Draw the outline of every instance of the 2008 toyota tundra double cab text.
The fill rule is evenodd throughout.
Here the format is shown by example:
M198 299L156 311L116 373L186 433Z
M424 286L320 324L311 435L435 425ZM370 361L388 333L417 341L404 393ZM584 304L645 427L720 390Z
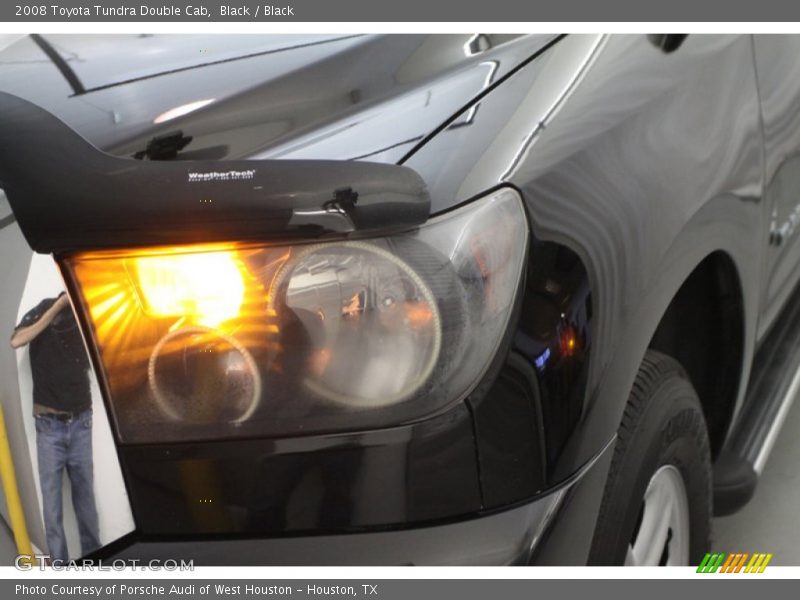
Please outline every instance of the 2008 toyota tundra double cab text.
M475 35L417 36L30 36L0 52L0 184L8 200L0 219L0 322L10 333L19 318L22 298L45 258L58 266L89 353L113 434L106 455L117 459L132 518L131 532L105 543L95 556L129 558L182 557L209 564L697 564L709 547L709 517L734 511L749 501L800 379L799 237L800 131L800 37L707 35ZM10 424L27 414L17 355L3 347L0 389ZM28 521L38 518L38 498L23 484L33 464L22 432L9 427Z

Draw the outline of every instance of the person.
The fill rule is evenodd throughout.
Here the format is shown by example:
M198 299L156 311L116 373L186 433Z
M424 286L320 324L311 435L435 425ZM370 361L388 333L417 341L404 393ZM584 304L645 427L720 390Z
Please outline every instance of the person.
M57 297L44 299L24 316L11 337L11 346L16 349L30 344L30 359L33 384L33 411L36 425L38 462L46 537L51 561L68 561L68 553L63 524L62 484L65 469L71 482L73 504L78 524L82 556L99 548L98 521L93 486L92 421L89 363L77 323L65 292Z

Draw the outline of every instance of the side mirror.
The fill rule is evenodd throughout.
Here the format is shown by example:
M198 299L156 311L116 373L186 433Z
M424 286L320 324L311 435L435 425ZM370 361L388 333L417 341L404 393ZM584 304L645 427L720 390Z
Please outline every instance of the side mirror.
M652 44L666 54L676 51L683 43L688 36L688 34L648 34L647 37Z

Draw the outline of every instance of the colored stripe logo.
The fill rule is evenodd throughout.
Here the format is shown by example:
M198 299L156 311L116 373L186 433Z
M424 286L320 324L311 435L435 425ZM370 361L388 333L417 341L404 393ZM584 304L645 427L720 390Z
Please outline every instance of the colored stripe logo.
M763 573L773 556L773 553L706 553L696 572L701 573Z

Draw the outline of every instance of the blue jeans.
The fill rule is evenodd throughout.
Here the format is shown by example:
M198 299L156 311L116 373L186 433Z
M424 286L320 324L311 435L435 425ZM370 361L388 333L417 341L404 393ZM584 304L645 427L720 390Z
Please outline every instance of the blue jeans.
M91 410L87 410L68 420L60 420L51 415L37 415L35 419L37 435L38 464L43 503L45 530L49 552L52 560L67 561L69 557L63 525L63 502L62 497L63 475L65 468L71 482L72 498L79 530L82 556L100 547L98 532L99 528L93 488L92 419Z

